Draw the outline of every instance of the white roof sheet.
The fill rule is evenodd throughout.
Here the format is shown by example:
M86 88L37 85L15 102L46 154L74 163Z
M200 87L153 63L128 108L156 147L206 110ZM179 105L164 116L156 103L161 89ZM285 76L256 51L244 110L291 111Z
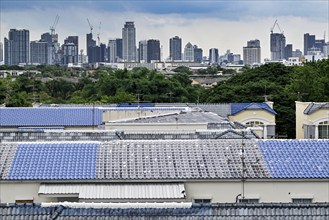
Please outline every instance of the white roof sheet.
M67 195L78 194L79 199L183 199L185 195L185 188L183 183L167 183L165 184L41 184L39 190L39 195Z

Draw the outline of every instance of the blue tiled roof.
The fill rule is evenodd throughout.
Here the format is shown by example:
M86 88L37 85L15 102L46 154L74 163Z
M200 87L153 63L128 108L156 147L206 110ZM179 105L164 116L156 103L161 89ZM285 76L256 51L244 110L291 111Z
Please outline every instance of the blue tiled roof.
M232 179L241 178L241 161L240 157L241 147L241 140L227 139L223 140L124 140L99 143L95 142L88 142L28 143L16 144L1 143L0 158L4 158L0 162L0 175L3 180L70 180L76 179L80 180L89 179L116 180L146 180L155 179L160 180L171 179ZM245 177L254 179L281 178L293 179L304 178L329 178L329 140L244 140L245 146L246 170Z
M270 107L267 103L231 103L231 115L234 115L244 110L265 110L272 114L276 115L277 113L271 108Z
M272 177L275 178L329 178L329 140L267 140L265 141L258 141L258 144L261 150L264 159Z
M15 180L44 179L96 179L96 163L98 144L94 143L64 143L66 144L46 143L33 144L30 143L26 144L20 144L18 147L9 172L7 179Z
M0 108L0 126L85 126L100 125L102 122L102 110L95 108Z

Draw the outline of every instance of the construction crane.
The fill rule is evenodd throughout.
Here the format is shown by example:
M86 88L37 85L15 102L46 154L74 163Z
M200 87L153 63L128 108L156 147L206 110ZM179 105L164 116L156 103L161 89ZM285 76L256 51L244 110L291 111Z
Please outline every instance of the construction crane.
M55 18L54 24L50 27L51 35L54 35L55 33L55 29L58 23L60 16L57 14Z
M89 19L87 18L88 23L90 28L90 33L92 33L93 27L90 23Z
M99 24L99 31L97 35L98 43L99 47L100 45L100 39L101 25L101 21Z
M283 35L283 32L280 27L276 19L273 26L271 29L271 32L272 34L275 27L276 26L277 26L281 34L282 33Z

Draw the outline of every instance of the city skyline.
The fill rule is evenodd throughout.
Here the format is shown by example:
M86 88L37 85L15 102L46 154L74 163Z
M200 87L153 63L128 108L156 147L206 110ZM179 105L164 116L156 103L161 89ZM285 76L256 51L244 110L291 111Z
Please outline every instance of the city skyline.
M53 1L10 1L4 0L1 4L1 43L11 28L26 29L30 30L30 40L32 41L40 39L40 35L49 31L49 27L54 23L55 16L59 13L60 17L56 30L59 36L59 41L61 45L68 36L79 36L79 48L83 49L86 55L85 37L90 30L87 20L88 17L94 27L93 32L94 38L100 33L101 42L107 45L109 39L120 38L123 24L127 21L134 21L136 29L136 46L140 40L158 39L163 47L163 59L169 57L169 39L175 36L182 38L182 47L190 42L207 51L211 48L218 48L220 56L229 49L236 54L241 54L247 41L254 39L260 39L262 51L262 59L270 58L269 46L270 36L270 31L276 18L289 43L293 44L293 50L299 49L303 51L303 34L308 33L315 35L321 40L326 30L326 41L328 41L328 10L329 5L328 1L244 1L232 1L228 3L224 1L189 1L140 1L136 2L132 1ZM100 21L102 26L99 32Z

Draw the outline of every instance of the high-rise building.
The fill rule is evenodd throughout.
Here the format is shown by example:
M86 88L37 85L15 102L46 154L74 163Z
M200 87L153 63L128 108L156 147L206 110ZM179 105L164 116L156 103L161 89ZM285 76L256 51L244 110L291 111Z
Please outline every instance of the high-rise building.
M305 33L307 34L304 34L304 55L307 55L308 50L313 47L315 46L315 35L310 35L309 33Z
M30 60L32 64L44 64L42 65L48 64L49 60L49 49L48 42L41 40L39 41L32 41L30 44Z
M286 39L283 33L271 33L270 38L270 46L271 56L271 60L275 61L284 59L285 57L285 53Z
M78 57L77 46L73 43L64 43L66 44L62 45L62 64L66 65L69 64L77 64L78 62Z
M260 41L257 39L253 40L247 41L247 46L245 47L243 47L243 61L245 65L252 65L255 63L261 63L261 52Z
M291 44L287 44L285 48L285 59L288 60L288 58L292 57L293 45Z
M0 42L0 62L4 61L3 60L3 44L4 43Z
M192 60L195 62L201 63L203 58L203 52L202 48L200 48L196 45L194 45L193 48L194 59Z
M303 55L302 51L298 49L294 50L296 51L292 51L292 57L297 57L301 58Z
M147 41L147 62L150 63L152 62L150 61L160 61L161 59L160 41L159 40L151 39Z
M122 60L122 39L118 38L116 39L109 40L108 48L107 52L108 62L113 63L118 62Z
M323 55L325 58L329 58L328 55L329 57L329 42L328 42L324 44L323 49Z
M322 52L323 52L323 47L325 44L325 39L317 39L316 38L314 47L317 48Z
M117 62L116 45L116 40L112 39L110 41L109 39L107 51L107 57L108 55L107 59L109 63L113 63Z
M134 24L134 22L126 22L123 28L122 29L122 42L123 56L123 60L127 62L137 61L136 60L136 32Z
M209 64L212 65L217 65L219 62L219 53L217 48L213 48L209 49Z
M144 63L148 62L148 42L145 40L143 40L139 42L138 54L138 58L139 62Z
M86 46L88 59L88 63L94 63L95 60L94 55L94 50L92 48L96 46L96 42L97 41L93 40L93 36L92 33L90 33L86 35Z
M120 59L120 62L123 58L123 42L122 38L118 38L116 39L117 55L119 61Z
M309 33L305 33L307 34L304 34L304 55L312 54L314 51L318 51L325 52L323 51L323 47L325 44L325 39L316 39L315 35L310 35ZM308 52L311 51L310 53Z
M21 63L25 64L29 63L30 48L29 35L29 30L25 30L25 29L21 30L11 29L8 35L8 40L6 37L4 40L4 56L5 64L8 65L17 65Z
M51 34L47 32L47 33L42 34L41 36L41 40L46 42L50 44L52 43L52 35Z
M178 36L174 36L176 37L170 38L169 45L169 49L170 55L169 59L172 61L178 60L182 60L182 40Z
M78 63L78 60L76 59L79 55L79 43L78 36L68 36L64 41L64 45L72 44L72 43L77 47L75 48L74 49L75 54L73 55L74 59L75 62L73 63ZM71 47L70 47L71 49L73 48Z
M60 64L61 62L61 56L60 45L58 42L58 34L53 34L53 35L48 32L41 34L41 41L49 43L48 44L48 52L47 50L48 57L47 64L51 64L49 65L56 64Z
M189 42L188 42L185 47L184 50L184 60L187 61L194 61L194 50L193 45Z
M76 45L78 50L79 50L79 43L78 36L69 36L64 40L64 44L68 43L72 43Z
M100 47L100 58L99 62L103 62L107 61L106 46L105 44L101 43L99 47Z

